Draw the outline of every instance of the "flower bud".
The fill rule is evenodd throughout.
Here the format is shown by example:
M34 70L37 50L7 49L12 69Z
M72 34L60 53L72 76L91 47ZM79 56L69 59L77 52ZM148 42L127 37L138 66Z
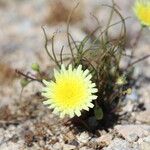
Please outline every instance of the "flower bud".
M126 80L124 76L121 76L117 79L116 84L121 85L126 84Z
M40 71L40 67L37 63L33 63L31 66L32 70L39 72Z

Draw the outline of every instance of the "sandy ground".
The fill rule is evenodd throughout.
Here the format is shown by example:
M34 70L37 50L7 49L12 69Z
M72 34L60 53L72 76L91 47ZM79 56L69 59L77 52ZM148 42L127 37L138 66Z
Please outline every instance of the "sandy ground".
M52 1L44 0L24 0L20 1L16 0L0 0L0 73L0 150L83 150L94 150L98 149L111 150L148 150L150 146L150 78L150 70L149 72L150 58L136 65L135 74L134 72L135 77L141 76L140 77L136 85L133 87L132 94L127 96L125 100L126 105L125 105L120 113L122 116L114 125L106 129L99 129L94 133L79 129L68 123L67 125L67 118L63 120L53 115L49 109L45 108L42 103L42 98L38 95L42 85L34 83L26 87L20 100L20 95L21 89L18 78L14 70L19 69L25 72L28 70L31 71L31 64L34 62L38 62L43 70L52 65L44 50L44 39L41 26L44 25L49 35L51 35L55 32L57 32L55 44L55 47L58 53L64 44L67 52L67 42L65 33L66 29L66 25L64 22L70 8L74 7L76 1L62 0L56 4ZM105 25L106 20L103 16L107 16L109 11L106 9L99 6L102 3L106 3L110 4L110 1L104 1L100 3L98 0L82 0L71 22L70 31L76 41L80 40L90 31L96 27L97 23L93 18L91 14L93 14L99 19L102 26ZM131 45L138 33L140 26L137 20L135 19L131 9L132 0L124 2L120 0L116 0L117 3L123 16L132 16L132 19L127 20L127 29L128 37L127 50L131 50L130 44ZM150 41L148 37L150 35L150 31L145 30L142 35L141 39L135 50L136 58L138 58L149 54L150 46ZM112 29L111 34L112 37L117 36L118 32L118 27ZM114 20L118 19L116 16ZM58 5L60 9L58 10Z

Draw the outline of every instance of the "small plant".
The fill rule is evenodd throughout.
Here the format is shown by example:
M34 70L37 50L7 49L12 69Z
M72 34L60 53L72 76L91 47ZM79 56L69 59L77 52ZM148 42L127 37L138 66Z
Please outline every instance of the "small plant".
M69 58L66 60L63 56L63 51L64 47L62 47L59 57L56 54L54 48L54 35L51 39L52 43L52 52L51 54L48 48L48 43L49 39L43 26L42 28L45 38L45 48L46 52L50 58L55 64L54 74L50 78L46 71L42 73L40 66L37 64L33 64L31 69L35 71L34 77L30 76L19 71L16 71L20 74L25 78L21 80L21 84L23 88L31 82L33 81L37 81L43 84L43 89L41 92L45 99L43 103L49 106L47 108L53 109L53 113L57 114L62 118L67 115L71 118L75 116L81 116L82 123L84 121L93 119L97 122L104 120L110 114L115 113L121 101L126 95L131 93L131 87L130 80L132 76L133 69L133 65L138 62L150 56L146 56L135 61L131 63L131 60L126 68L121 68L120 63L123 56L133 58L133 56L126 55L125 45L126 39L126 29L125 20L122 16L114 3L113 2L113 6L105 5L108 7L120 17L120 21L111 25L112 15L111 13L107 26L103 31L99 26L93 32L88 35L80 42L76 42L73 38L69 31L69 24L74 11L72 11L68 20L67 31L68 47L69 45L70 53ZM121 23L122 25L120 32L120 36L115 40L110 39L109 34L109 30L114 26ZM141 1L138 1L135 5L134 10L138 17L140 13L149 13L149 7L150 5L146 6L142 3L142 8L139 6ZM149 25L147 18L140 18L140 19L144 25ZM99 36L95 36L96 34L97 32ZM137 42L134 46L136 46Z

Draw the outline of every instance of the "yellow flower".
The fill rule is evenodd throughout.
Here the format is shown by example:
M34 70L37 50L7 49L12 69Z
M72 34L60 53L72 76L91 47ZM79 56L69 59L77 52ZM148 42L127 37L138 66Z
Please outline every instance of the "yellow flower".
M135 8L133 8L135 13L137 17L140 21L142 25L149 26L150 26L150 0L136 0L134 7Z
M64 65L62 65L60 71L54 70L54 75L55 81L45 81L44 79L43 83L47 86L42 89L42 95L46 97L48 99L42 103L49 105L49 109L54 109L53 113L57 114L58 116L59 114L62 119L65 115L70 115L70 118L74 117L75 115L80 116L83 109L88 111L89 109L94 107L93 103L92 105L92 100L96 99L98 97L94 94L98 91L94 82L93 84L91 80L92 76L87 69L83 72L82 67L80 64L77 68L72 68L72 64L71 66L70 64L67 70Z

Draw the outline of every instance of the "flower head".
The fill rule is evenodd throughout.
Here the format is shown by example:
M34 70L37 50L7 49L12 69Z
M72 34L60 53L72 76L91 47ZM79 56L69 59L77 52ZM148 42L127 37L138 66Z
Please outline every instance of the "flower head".
M43 83L47 86L43 88L42 95L46 97L48 99L42 103L49 105L49 109L54 109L53 113L60 115L61 119L62 118L66 115L70 115L70 118L74 117L75 115L80 116L83 109L88 111L89 109L94 107L93 103L92 105L92 100L96 99L98 97L94 94L98 91L94 82L93 84L91 80L92 76L87 69L83 72L82 67L80 64L77 68L73 68L72 65L69 65L68 69L63 65L62 65L60 71L54 70L54 75L55 81L45 81L44 79Z
M133 9L134 9L135 14L140 21L142 25L149 26L150 26L150 0L136 0L135 4Z

